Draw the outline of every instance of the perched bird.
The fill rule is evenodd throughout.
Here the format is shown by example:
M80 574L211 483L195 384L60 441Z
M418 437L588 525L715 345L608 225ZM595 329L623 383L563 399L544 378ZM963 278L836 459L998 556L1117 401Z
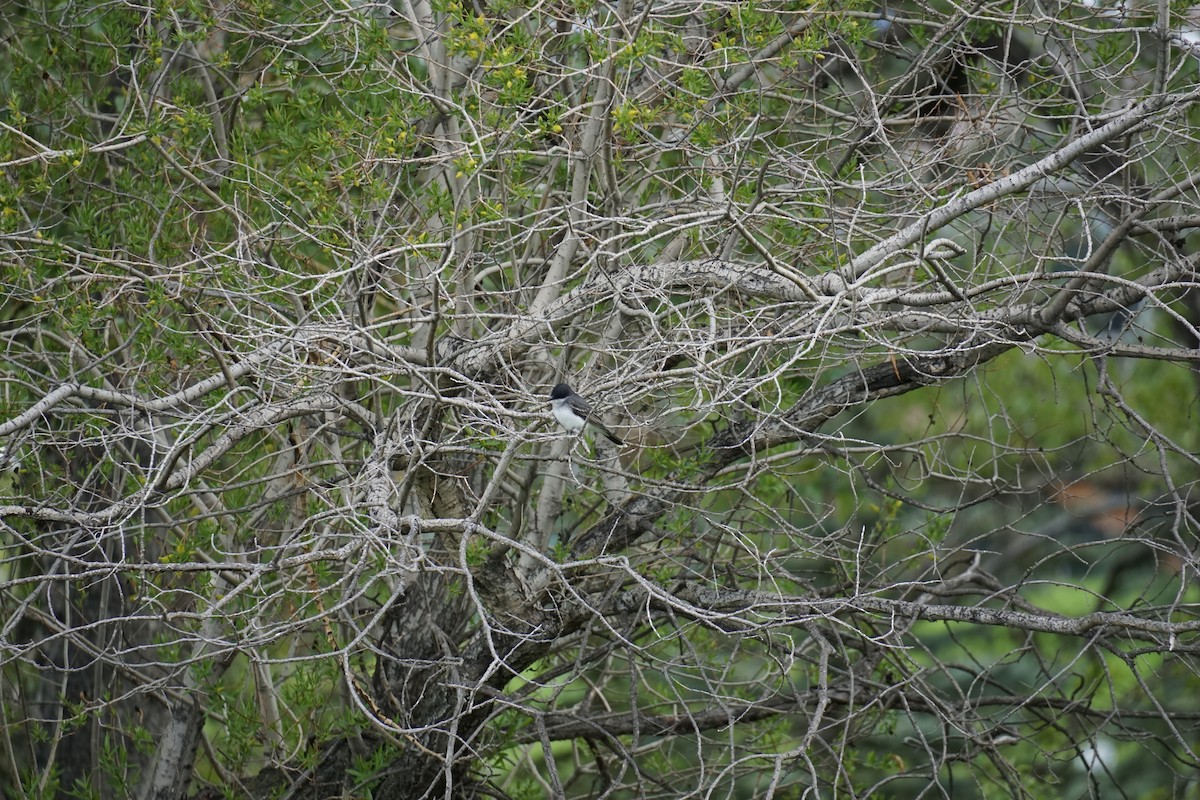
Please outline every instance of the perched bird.
M560 383L551 390L550 401L553 415L564 428L571 432L578 432L589 424L596 428L615 444L622 445L623 441L591 414L591 406L583 397L573 391L568 384Z

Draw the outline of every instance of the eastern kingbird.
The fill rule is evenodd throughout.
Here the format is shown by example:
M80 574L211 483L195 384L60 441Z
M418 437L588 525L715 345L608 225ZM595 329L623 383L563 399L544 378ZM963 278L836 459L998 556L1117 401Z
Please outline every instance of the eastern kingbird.
M623 446L623 441L599 421L591 412L591 408L588 402L563 382L553 388L550 395L550 402L554 417L567 431L578 432L588 424L596 428L615 444Z

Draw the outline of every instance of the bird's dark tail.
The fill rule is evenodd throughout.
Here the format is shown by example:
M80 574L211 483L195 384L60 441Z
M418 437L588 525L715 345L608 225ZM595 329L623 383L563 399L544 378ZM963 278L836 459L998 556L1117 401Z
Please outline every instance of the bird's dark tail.
M595 425L610 441L619 446L623 446L624 444L623 440L606 427L602 425Z

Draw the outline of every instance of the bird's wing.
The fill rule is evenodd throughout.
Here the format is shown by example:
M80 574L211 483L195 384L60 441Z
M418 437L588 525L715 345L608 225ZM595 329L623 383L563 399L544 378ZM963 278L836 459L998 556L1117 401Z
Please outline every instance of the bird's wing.
M577 394L573 394L568 401L570 407L575 413L586 421L588 421L591 410L590 404L581 396Z

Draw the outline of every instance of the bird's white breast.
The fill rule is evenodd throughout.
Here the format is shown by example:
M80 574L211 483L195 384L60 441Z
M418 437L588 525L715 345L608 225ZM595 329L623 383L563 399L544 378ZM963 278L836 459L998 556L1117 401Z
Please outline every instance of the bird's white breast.
M568 407L565 400L557 400L552 402L552 412L558 422L565 428L571 431L577 431L584 427L585 422Z

